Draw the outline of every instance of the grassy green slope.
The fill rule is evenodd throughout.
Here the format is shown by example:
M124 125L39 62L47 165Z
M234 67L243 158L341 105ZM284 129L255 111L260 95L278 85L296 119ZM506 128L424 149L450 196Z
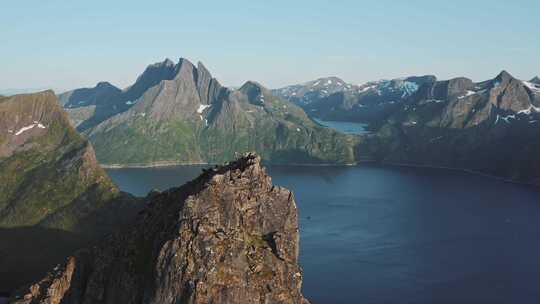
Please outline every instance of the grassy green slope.
M0 227L8 228L13 227L38 225L66 230L92 233L105 227L95 226L100 222L93 218L106 209L116 210L124 208L129 211L130 202L136 202L133 198L121 193L104 171L96 162L93 150L88 141L81 136L70 126L66 115L59 107L52 93L38 93L40 94L19 97L0 105L0 115L4 115L41 117L47 120L46 127L41 135L33 136L13 153L0 159ZM94 226L80 226L82 222L94 224ZM6 135L2 141L9 141ZM114 221L108 224L114 225Z

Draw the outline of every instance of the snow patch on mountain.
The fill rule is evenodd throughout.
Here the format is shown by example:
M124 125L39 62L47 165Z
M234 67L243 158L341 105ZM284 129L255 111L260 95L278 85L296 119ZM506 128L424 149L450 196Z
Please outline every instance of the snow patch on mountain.
M496 125L499 121L499 120L503 120L507 123L510 123L510 119L515 120L516 118L514 114L510 115L503 116L497 115L495 122Z
M41 129L45 129L46 127L42 124L36 121L34 121L34 123L30 125L23 127L16 132L15 135L20 135L27 131L32 129L35 127L37 127Z
M478 92L469 90L464 94L466 95L459 96L458 99L462 99L470 96L473 95L478 94L476 93Z
M536 92L540 92L540 85L538 84L526 81L522 81L523 84L532 91Z
M518 111L517 114L523 114L530 115L533 111L537 113L539 113L540 111L540 107L535 107L534 105L530 105L529 108L522 110Z
M212 105L205 105L201 104L201 106L200 104L197 110L197 113L202 114L205 110L206 109L210 107Z

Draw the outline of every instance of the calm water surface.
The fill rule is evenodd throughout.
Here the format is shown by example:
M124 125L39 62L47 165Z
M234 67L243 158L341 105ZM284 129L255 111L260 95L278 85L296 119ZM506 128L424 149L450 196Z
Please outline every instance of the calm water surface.
M325 121L312 117L312 119L321 125L330 128L334 129L342 133L349 134L366 134L370 132L367 130L368 124L362 123L353 122L331 121Z
M301 234L301 263L304 270L304 294L314 303L520 303L540 303L540 191L533 187L506 183L491 179L454 171L430 169L364 166L360 167L273 167L267 168L275 184L285 186L294 192L299 209ZM181 184L197 176L202 167L185 167L109 170L110 174L123 190L142 196L153 188L164 189Z

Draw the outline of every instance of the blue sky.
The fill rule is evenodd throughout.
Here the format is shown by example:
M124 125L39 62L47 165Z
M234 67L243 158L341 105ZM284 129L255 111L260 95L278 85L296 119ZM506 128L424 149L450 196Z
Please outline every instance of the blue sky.
M463 75L477 81L491 78L504 68L518 78L528 79L540 73L540 1L432 1L316 1L232 1L111 1L19 0L0 3L0 89L50 87L65 89L92 85L104 79L122 87L131 84L147 65L168 57L176 61L181 56L194 62L201 61L225 85L237 86L248 80L256 80L272 88L325 76L338 76L353 83L418 74L435 74L440 80Z

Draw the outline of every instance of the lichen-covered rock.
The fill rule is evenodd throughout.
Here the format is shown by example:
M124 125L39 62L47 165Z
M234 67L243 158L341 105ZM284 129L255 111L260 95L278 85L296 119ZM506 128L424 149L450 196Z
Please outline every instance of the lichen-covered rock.
M189 303L307 303L301 293L302 273L298 263L299 240L297 210L292 193L286 189L272 185L271 179L261 166L259 157L253 154L247 154L238 160L227 165L204 171L200 177L181 187L150 196L147 206L140 214L132 230L113 235L97 247L86 249L69 258L67 262L21 294L11 300L15 303Z

